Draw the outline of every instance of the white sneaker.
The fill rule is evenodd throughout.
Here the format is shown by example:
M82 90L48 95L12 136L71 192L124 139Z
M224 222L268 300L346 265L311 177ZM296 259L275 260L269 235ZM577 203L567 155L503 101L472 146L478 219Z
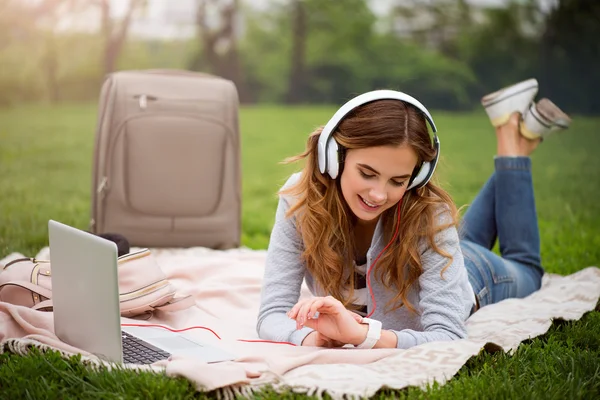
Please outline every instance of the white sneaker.
M570 117L566 114L557 106L547 98L543 98L536 103L532 102L527 113L524 117L520 124L520 133L528 139L546 138L550 133L560 130L567 129L571 121Z
M495 92L488 94L481 99L481 103L484 107L489 118L494 127L500 126L508 122L512 113L516 112L520 112L524 119L528 111L529 107L536 95L538 90L538 83L536 79L532 78L501 89Z

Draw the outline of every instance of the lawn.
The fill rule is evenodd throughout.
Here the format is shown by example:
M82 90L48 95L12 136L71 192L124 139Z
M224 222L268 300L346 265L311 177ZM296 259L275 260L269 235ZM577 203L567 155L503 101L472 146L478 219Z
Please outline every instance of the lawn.
M0 111L0 259L14 250L32 256L47 243L47 219L52 218L85 229L89 220L92 157L96 117L96 104L56 106L32 105ZM594 311L575 322L557 322L546 335L521 345L515 355L482 354L470 360L451 381L441 387L434 385L424 391L414 388L402 391L381 391L383 397L432 398L600 398L600 312ZM572 129L547 139L533 156L535 189L542 242L542 257L546 271L568 275L587 266L600 264L600 159L596 154L600 144L600 118L575 117ZM253 248L267 247L276 204L276 190L298 166L277 164L284 158L302 151L308 133L335 111L334 107L304 107L254 106L241 109L243 184L243 244ZM184 380L124 371L92 371L79 364L76 358L66 361L54 354L23 357L4 354L0 356L0 398L187 398L204 397ZM436 173L440 182L448 189L459 206L469 202L492 171L495 142L493 132L483 111L459 114L433 112L441 141L442 161ZM280 396L265 390L260 397L274 398Z

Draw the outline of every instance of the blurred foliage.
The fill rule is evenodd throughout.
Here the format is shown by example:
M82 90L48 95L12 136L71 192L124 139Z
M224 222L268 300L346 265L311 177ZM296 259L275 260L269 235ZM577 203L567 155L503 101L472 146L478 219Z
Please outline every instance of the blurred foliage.
M304 0L307 18L307 25L305 85L302 89L305 102L338 103L349 96L377 88L394 88L409 92L418 97L430 107L448 109L464 109L473 105L468 90L474 86L476 79L468 65L444 55L435 49L423 48L409 38L400 38L389 32L378 32L376 28L377 19L363 0L349 0L342 2L311 0ZM271 8L268 13L248 13L247 18L247 30L242 46L247 81L257 95L257 101L278 102L285 98L288 87L288 75L291 68L292 34L290 28L294 14L291 9L292 2L281 6Z
M451 110L463 110L477 106L482 95L523 79L535 77L540 81L540 95L547 96L568 112L594 114L600 113L600 102L596 96L600 86L600 40L600 2L593 0L558 0L552 9L542 9L537 0L515 0L500 8L481 8L465 1L433 0L407 0L396 2L388 16L375 16L367 0L271 0L267 9L256 9L246 0L235 10L243 28L225 61L236 65L215 65L197 58L212 52L203 52L202 35L185 40L143 40L130 36L119 54L115 69L177 68L203 70L227 76L230 71L240 71L233 76L245 102L339 103L360 92L385 87L404 91L418 97L427 107ZM61 10L57 7L75 0L46 0L54 9L51 18L19 0L0 0L0 101L0 106L23 102L88 100L96 98L105 72L105 39L101 33L75 33L56 30Z
M540 67L541 89L545 91L549 97L559 99L566 111L587 114L600 114L600 98L598 94L600 90L600 0L561 0L559 6L548 16L543 34L540 41L539 58Z

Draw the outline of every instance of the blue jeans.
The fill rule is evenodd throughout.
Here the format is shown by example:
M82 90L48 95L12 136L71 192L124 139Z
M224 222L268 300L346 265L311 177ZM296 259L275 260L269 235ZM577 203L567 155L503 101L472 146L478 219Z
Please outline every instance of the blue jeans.
M495 171L481 190L462 219L460 229L461 245L470 282L473 287L480 307L495 303L508 298L522 298L539 289L544 271L541 265L540 241L531 171L531 159L527 157L495 157ZM491 252L497 238L499 242L501 256Z

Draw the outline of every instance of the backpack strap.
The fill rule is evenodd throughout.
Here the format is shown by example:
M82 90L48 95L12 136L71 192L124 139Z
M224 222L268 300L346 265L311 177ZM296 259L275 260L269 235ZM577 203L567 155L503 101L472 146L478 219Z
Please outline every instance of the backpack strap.
M45 300L47 301L43 301L33 306L32 309L38 310L41 311L53 311L53 307L52 300Z
M153 307L153 309L162 311L171 312L186 309L194 305L196 300L190 295L182 297L175 297L168 302L162 305ZM52 291L42 287L25 281L12 281L0 285L0 291L7 286L14 286L23 288L44 297L51 299L52 297ZM53 307L51 300L46 300L34 305L32 308L36 310L45 311L51 311Z
M30 261L34 263L35 263L35 259L34 258L30 258L26 257L25 258L21 258L15 259L3 266L0 263L0 267L1 265L3 270L7 268L13 264L20 262L26 261Z
M29 282L23 281L11 281L0 285L0 292L4 288L8 286L16 286L36 293L41 296L48 298L52 298L52 294L51 290L49 290L38 285L33 284Z

